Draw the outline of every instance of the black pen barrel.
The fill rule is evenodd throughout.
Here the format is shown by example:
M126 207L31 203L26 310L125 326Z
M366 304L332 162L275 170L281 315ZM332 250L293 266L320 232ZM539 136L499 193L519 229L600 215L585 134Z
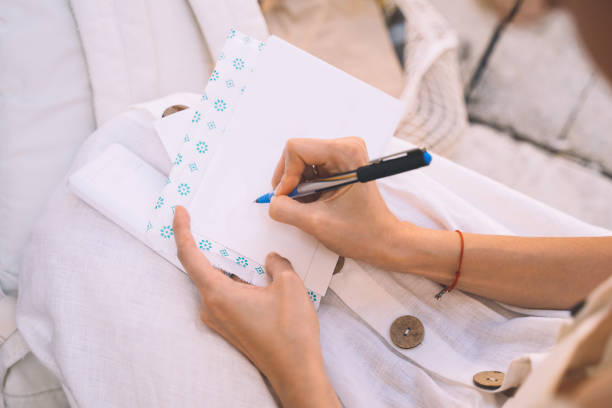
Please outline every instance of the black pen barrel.
M400 157L375 163L357 168L357 177L360 182L366 182L416 169L425 166L429 164L425 157L425 151L420 149L416 149L409 151Z

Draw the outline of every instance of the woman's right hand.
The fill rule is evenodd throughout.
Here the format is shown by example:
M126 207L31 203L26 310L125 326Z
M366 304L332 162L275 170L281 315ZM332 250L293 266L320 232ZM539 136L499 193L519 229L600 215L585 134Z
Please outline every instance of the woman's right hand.
M315 165L320 177L352 170L367 164L369 160L364 140L354 137L333 140L307 139L290 139L287 143L273 176L272 184L275 189L275 195L271 202L269 212L271 218L277 221L293 225L314 236L328 248L340 255L361 260L382 267L393 268L397 262L394 258L397 251L393 243L406 242L398 236L406 234L406 230L417 229L414 225L399 221L390 211L383 200L375 182L355 183L323 195L318 200L308 203L299 202L287 196L300 182L304 175L312 171L312 166Z

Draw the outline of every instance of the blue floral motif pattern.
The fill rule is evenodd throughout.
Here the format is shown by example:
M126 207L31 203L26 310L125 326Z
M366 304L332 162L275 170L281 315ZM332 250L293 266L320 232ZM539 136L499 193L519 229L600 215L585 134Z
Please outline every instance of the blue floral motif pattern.
M238 57L236 58L234 58L233 63L232 61L233 67L237 70L241 70L245 67L245 63L243 59Z
M215 69L214 69L211 74L209 78L209 81L217 81L215 80L219 79L219 72Z
M217 65L210 73L207 83L208 89L201 93L201 98L183 120L191 127L181 133L173 135L180 146L177 151L172 174L158 199L153 202L156 209L151 209L151 222L147 226L151 235L155 237L163 253L175 254L174 233L172 227L172 217L175 207L191 199L198 191L197 186L209 163L209 158L216 150L216 137L222 135L227 126L240 95L246 92L246 85L265 44L232 28L228 34L225 49L220 52ZM218 261L223 263L220 257L227 258L229 270L254 284L265 284L267 281L264 267L253 260L213 240L196 234L195 238L198 247L204 254L216 256ZM321 297L315 291L311 296L319 303Z
M189 194L190 192L190 188L186 183L182 183L178 186L177 190L180 195L185 196Z
M166 180L165 185L167 185L171 183L171 179L168 177Z
M318 294L310 290L307 290L307 293L312 302L317 302L318 298Z
M219 98L220 99L215 100L214 105L215 110L222 112L223 111L227 108L227 104L223 99Z
M203 141L199 141L196 145L196 149L200 154L204 154L208 151L208 147L207 143Z
M199 247L201 250L205 250L208 251L212 248L212 244L211 241L207 240L200 240L199 243Z
M173 230L173 228L168 225L164 226L160 229L160 234L164 239L168 239L172 237L174 235Z
M248 266L248 262L246 258L242 256L240 256L236 258L236 263L244 268L245 268Z

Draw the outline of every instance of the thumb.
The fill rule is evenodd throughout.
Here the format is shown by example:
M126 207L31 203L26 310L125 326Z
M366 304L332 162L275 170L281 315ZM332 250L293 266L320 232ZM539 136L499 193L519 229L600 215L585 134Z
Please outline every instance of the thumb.
M308 233L312 231L313 218L312 216L314 203L305 204L295 200L287 196L275 196L272 197L269 208L269 214L272 219L279 222L292 225Z
M276 253L272 252L267 255L265 262L265 268L272 278L273 281L278 279L279 275L283 273L289 273L296 274L289 260L281 256Z
M173 224L173 231L177 246L177 255L181 263L196 285L200 290L204 297L205 292L214 287L216 290L216 284L219 280L218 277L222 275L217 272L212 266L208 260L198 248L191 232L190 225L190 217L186 209L181 206L176 206Z

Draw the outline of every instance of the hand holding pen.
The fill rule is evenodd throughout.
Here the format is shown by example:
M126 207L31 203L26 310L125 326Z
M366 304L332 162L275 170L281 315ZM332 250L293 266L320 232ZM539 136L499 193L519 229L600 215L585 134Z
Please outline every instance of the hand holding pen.
M368 165L368 154L364 141L358 138L351 137L331 140L307 139L291 139L287 144L275 171L272 181L275 193L270 202L269 213L272 219L294 226L314 236L327 247L338 254L347 257L360 259L383 268L392 264L394 253L394 249L389 244L397 234L402 234L405 229L400 227L400 222L388 208L381 196L376 183L362 182L353 182L350 187L337 190L313 202L303 203L288 196L300 183L305 172L311 171L312 165L316 165L321 178L348 172ZM410 247L404 252L410 255Z
M318 194L358 182L364 183L426 166L431 162L431 156L426 150L417 148L392 154L370 161L368 165L364 165L355 169L332 175L301 182L287 195L292 198L296 199ZM269 203L275 193L271 192L258 197L254 202L259 203ZM312 169L317 169L314 165Z

